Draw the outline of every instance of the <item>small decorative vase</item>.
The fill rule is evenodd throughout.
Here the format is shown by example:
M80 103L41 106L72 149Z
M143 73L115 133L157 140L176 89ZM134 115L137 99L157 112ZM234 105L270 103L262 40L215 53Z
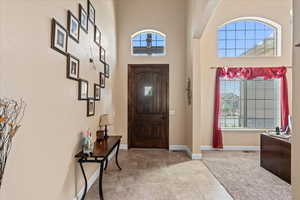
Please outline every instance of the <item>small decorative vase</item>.
M88 154L92 153L93 151L93 144L91 134L88 130L88 133L87 131L85 135L84 135L82 143L83 153Z

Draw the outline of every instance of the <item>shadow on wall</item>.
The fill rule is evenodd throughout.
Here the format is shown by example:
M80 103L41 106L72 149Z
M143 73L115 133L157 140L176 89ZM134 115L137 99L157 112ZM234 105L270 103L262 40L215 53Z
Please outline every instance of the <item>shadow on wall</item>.
M81 180L82 176L80 172L80 169L76 159L75 159L74 155L80 151L81 147L82 132L81 132L77 134L77 144L75 145L74 146L71 156L67 157L71 159L69 162L65 162L70 164L69 165L68 168L67 166L68 172L66 173L66 177L63 179L65 180L63 186L62 185L61 196L62 196L66 195L66 199L67 197L68 199L67 194L71 193L69 192L67 192L65 191L70 190L73 188L68 186L73 185L74 185L74 193L73 195L75 198L80 191L83 184L83 182L78 180ZM74 179L74 183L73 181Z

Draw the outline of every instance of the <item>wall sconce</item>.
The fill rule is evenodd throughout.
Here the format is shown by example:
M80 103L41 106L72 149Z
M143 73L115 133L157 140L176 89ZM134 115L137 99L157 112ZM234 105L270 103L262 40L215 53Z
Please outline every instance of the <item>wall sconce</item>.
M192 89L191 80L189 77L187 80L187 89L186 87L187 95L188 105L191 105L192 103Z

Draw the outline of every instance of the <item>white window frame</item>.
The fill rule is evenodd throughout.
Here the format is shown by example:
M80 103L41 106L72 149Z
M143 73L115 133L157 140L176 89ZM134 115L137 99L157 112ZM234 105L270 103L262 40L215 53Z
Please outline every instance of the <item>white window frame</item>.
M221 59L236 58L263 58L274 57L278 57L282 56L282 26L279 24L269 19L260 17L249 16L247 17L241 17L235 18L217 27L216 41L217 57ZM228 24L239 21L243 21L241 20L252 20L264 23L273 27L276 29L276 46L276 56L255 56L229 57L220 57L218 56L219 50L218 43L219 39L218 32L222 27Z
M157 57L166 56L167 54L167 35L159 31L152 29L143 29L143 30L136 32L132 34L130 39L131 47L131 56L139 56L150 57L154 57L159 56ZM142 33L148 33L146 32L151 32L156 33L161 35L165 38L164 47L164 53L160 55L154 55L156 54L150 55L148 55L144 54L146 55L140 54L142 55L134 54L133 51L133 38L138 35Z
M263 132L271 129L268 128L249 128L245 127L245 128L240 127L234 128L228 128L220 127L223 132L252 132L256 133L259 132ZM279 99L279 104L280 104L280 92L281 82L278 82L274 84L277 84L277 87L279 91L278 91L277 95L278 101ZM280 115L281 117L281 112L280 105L279 106L279 108L277 112L278 118L277 124L281 124L281 120ZM220 102L221 104L223 103L221 102ZM220 119L221 121L221 116Z

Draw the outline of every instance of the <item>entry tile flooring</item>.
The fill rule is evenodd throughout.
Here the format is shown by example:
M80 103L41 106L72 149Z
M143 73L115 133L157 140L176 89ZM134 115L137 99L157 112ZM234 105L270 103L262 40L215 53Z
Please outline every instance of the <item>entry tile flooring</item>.
M107 170L104 174L103 181L103 185L104 199L107 200L233 200L233 198L228 194L224 188L200 160L192 160L187 156L185 152L172 152L165 150L144 150L132 149L134 150L120 151L119 156L119 162L123 170L119 172L113 160L110 161ZM98 181L96 181L87 194L86 200L99 200L98 191Z

